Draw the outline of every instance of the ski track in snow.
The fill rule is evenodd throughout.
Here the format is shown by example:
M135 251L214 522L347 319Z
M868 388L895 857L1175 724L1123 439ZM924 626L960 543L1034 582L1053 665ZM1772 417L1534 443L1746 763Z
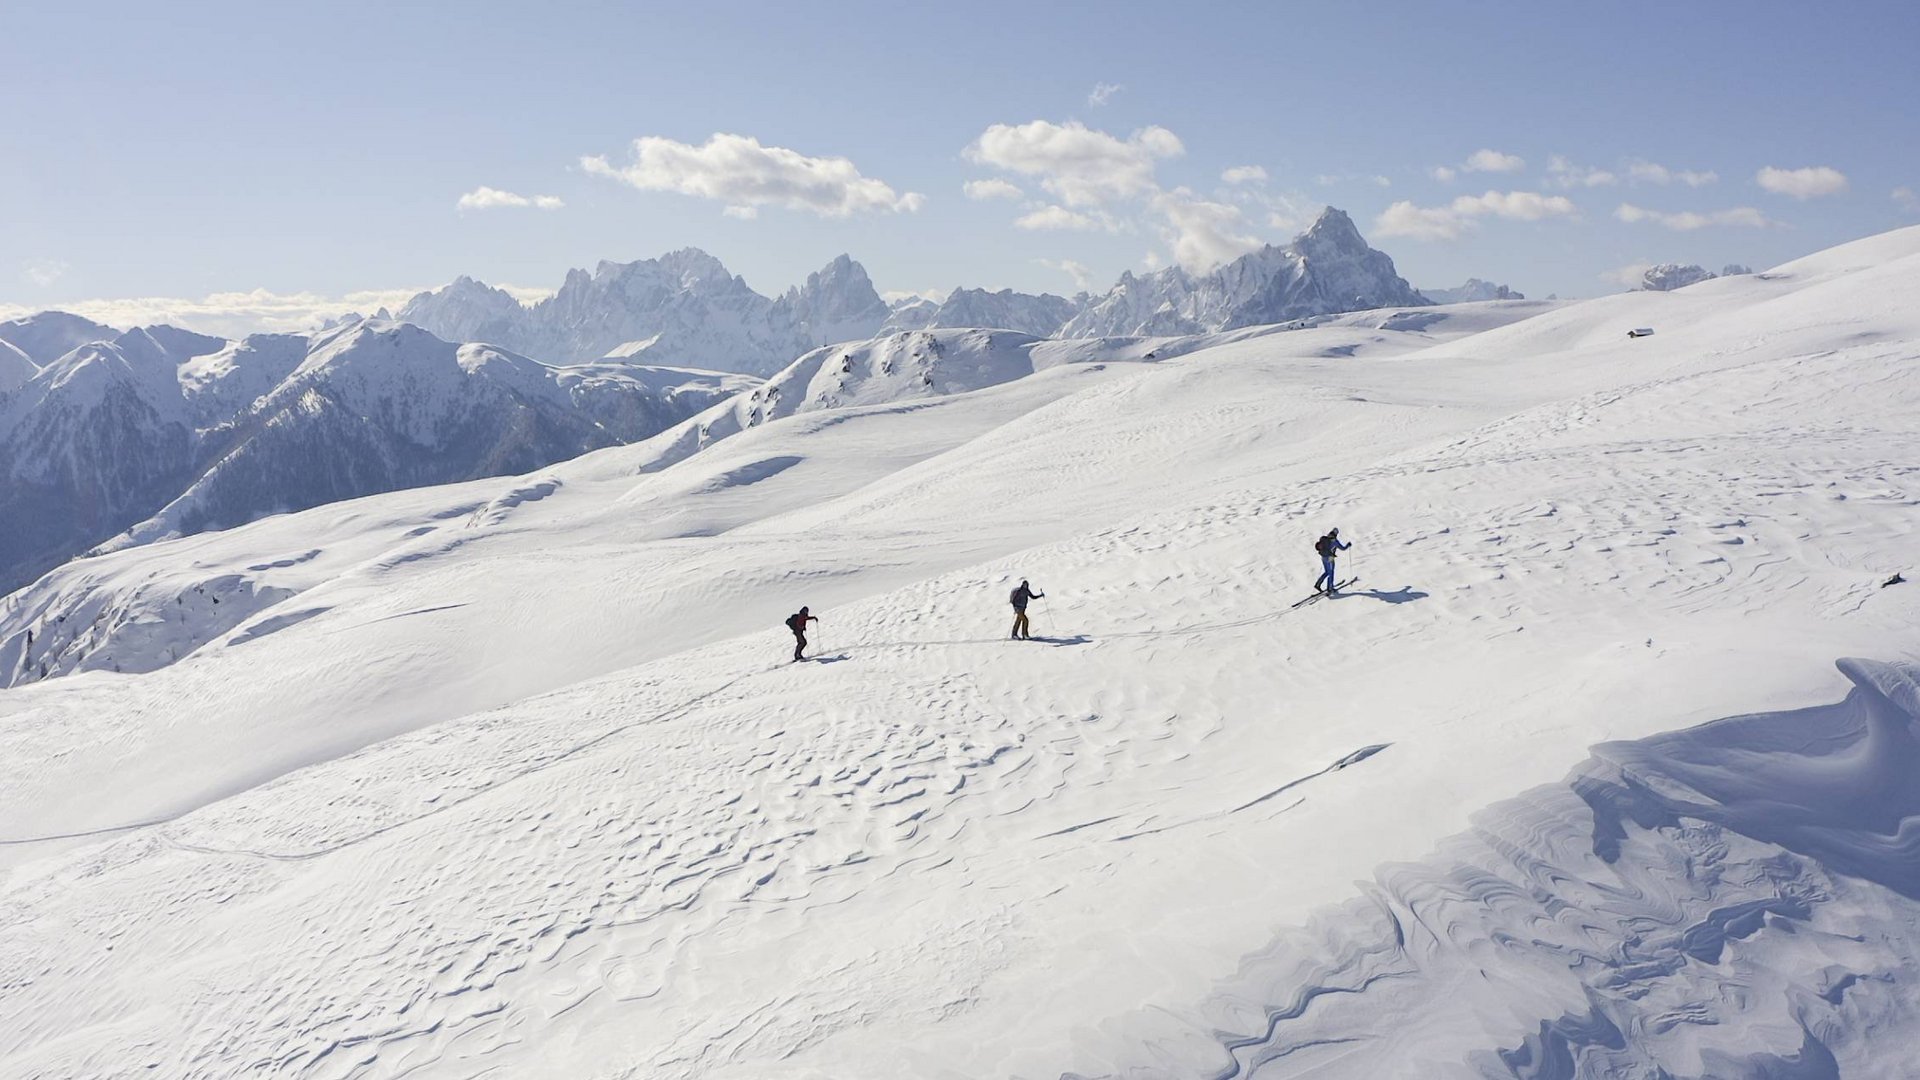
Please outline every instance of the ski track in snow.
M1232 340L1158 364L1081 361L959 396L786 416L681 456L682 432L509 480L381 497L87 563L14 598L0 635L111 611L157 620L145 675L81 671L0 693L0 753L9 763L0 822L0 1074L35 1076L1788 1076L1903 1076L1892 1047L1920 1036L1914 603L1907 590L1877 588L1916 533L1920 323L1907 314L1920 235L1909 229L1783 275L1580 305L1440 344L1352 324ZM1299 609L1318 530L1339 523L1360 588ZM1041 587L1033 643L1006 641L1005 592L1023 575ZM778 617L805 601L822 615L810 664L789 664ZM229 574L245 616L156 611ZM1849 693L1825 665L1846 654L1907 663L1848 663ZM1626 344L1609 328L1656 324L1659 336Z

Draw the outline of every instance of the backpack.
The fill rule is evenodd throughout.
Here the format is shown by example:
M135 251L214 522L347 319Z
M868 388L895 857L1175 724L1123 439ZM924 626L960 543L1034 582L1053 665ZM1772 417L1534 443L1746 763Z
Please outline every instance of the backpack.
M784 625L790 630L796 633L803 633L805 629L805 622L803 618L800 614L796 613L786 619Z
M1022 590L1017 587L1010 593L1010 602L1014 607L1019 607L1023 604Z
M1333 557L1334 553L1331 536L1323 536L1317 540L1314 546L1317 553L1324 558Z

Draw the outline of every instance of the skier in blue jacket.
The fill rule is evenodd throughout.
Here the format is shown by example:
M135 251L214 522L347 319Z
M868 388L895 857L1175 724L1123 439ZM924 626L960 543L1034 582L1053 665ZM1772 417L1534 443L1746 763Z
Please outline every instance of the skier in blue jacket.
M1324 591L1331 594L1338 581L1336 570L1337 553L1352 546L1339 540L1339 531L1337 527L1332 529L1315 543L1315 550L1321 557L1323 568L1321 576L1315 580L1315 592ZM1325 583L1323 591L1321 582Z

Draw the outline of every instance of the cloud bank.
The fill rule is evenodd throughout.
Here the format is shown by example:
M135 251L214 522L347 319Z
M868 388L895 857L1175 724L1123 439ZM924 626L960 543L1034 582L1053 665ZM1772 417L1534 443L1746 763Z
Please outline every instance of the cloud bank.
M899 193L883 181L865 176L845 157L811 157L787 148L762 145L756 138L717 132L699 147L662 137L644 137L633 141L631 162L617 166L603 156L582 157L579 164L589 174L613 179L643 191L667 191L722 202L733 216L746 218L763 206L773 206L841 219L859 213L898 213L918 211L925 199L919 193Z

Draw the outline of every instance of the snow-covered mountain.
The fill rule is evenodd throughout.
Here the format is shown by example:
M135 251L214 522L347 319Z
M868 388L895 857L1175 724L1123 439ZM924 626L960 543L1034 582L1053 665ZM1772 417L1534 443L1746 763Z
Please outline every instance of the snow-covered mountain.
M1398 276L1390 257L1368 246L1346 213L1328 207L1309 229L1285 246L1268 246L1201 276L1173 267L1139 278L1129 272L1105 295L1067 297L957 288L939 302L916 298L890 307L882 301L861 264L843 255L776 300L759 295L710 255L693 248L633 263L600 263L593 272L572 270L556 296L525 307L507 293L464 277L442 289L416 295L398 315L448 340L492 343L552 362L575 362L608 356L770 375L813 347L866 339L882 332L964 328L1004 329L1040 337L1117 337L1194 335L1380 307L1425 305L1430 302Z
M71 563L0 603L0 896L0 1075L50 1078L231 1075L720 1077L1904 1078L1920 1035L1920 587L1910 583L1920 488L1911 426L1920 402L1920 228L1671 293L1389 309L1201 338L1048 340L932 330L819 353L780 377L776 416L683 452L722 403L660 435L519 475L383 494ZM1309 600L1314 538L1335 524L1349 541L1342 594ZM1010 588L1036 584L1036 641L1008 641ZM780 622L804 603L820 618L802 664Z
M1448 304L1502 300L1523 300L1526 296L1505 286L1475 278L1469 278L1463 285L1451 288L1421 288L1420 293L1435 304L1442 305Z
M887 326L889 330L974 328L1004 329L1039 337L1052 337L1085 303L1049 294L1023 294L1007 288L993 293L984 289L958 288L929 310L923 307L904 308L894 313Z
M1425 306L1430 302L1398 275L1390 257L1368 246L1348 215L1329 206L1306 231L1284 246L1267 245L1199 277L1173 266L1142 277L1127 273L1110 293L1088 305L1057 332L1058 336L1077 337L1190 334L1277 323L1327 314L1396 306Z
M876 292L864 268L843 253L821 270L809 275L804 285L792 288L775 303L776 320L789 324L813 343L824 345L870 338L884 325L893 313Z
M714 258L693 248L629 263L601 262L592 273L574 269L554 296L525 307L505 292L464 277L444 289L416 295L398 316L452 341L491 343L554 363L584 362L614 354L637 362L764 374L779 370L801 353L817 345L872 337L890 315L863 268L843 254L775 301L757 293Z
M0 395L4 395L26 383L38 371L38 366L20 349L9 342L0 339Z
M0 521L0 589L12 589L158 508L191 477L197 444L189 407L175 373L179 362L148 334L136 329L113 340L82 345L37 371L29 381L0 400Z
M0 322L0 341L12 346L37 366L46 366L79 346L112 338L118 333L112 328L66 312L47 311Z
M1662 263L1647 268L1642 274L1639 287L1644 290L1661 292L1675 290L1716 278L1718 275L1697 264Z
M1649 267L1643 272L1638 288L1647 291L1670 291L1720 277L1731 277L1752 274L1752 269L1740 264L1727 264L1718 275L1697 264L1684 264L1664 263Z
M752 379L615 362L556 368L487 346L456 346L405 324L362 321L317 335L258 335L235 343L165 327L142 328L78 348L35 372L0 401L0 515L19 524L0 533L0 586L12 588L89 546L115 547L239 524L261 516L402 488L525 471L596 448L643 439L753 384Z

